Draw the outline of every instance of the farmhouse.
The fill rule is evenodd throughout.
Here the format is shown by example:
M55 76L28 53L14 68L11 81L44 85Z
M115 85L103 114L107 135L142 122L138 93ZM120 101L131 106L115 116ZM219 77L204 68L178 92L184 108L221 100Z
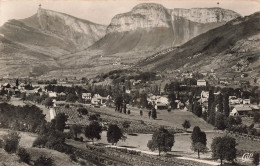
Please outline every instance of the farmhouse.
M250 99L243 99L243 104L250 104Z
M91 101L92 97L91 98L91 93L82 93L82 99L86 101Z
M252 108L248 107L250 106L237 105L237 107L236 105L230 113L230 116L247 116L251 114L252 112Z
M207 84L208 83L204 80L202 78L201 80L197 80L197 86L206 86Z
M49 94L49 97L56 98L57 96L56 92L49 92L48 96Z
M108 95L107 97L103 97L98 94L95 94L91 100L91 104L96 105L105 105L107 101L112 97Z

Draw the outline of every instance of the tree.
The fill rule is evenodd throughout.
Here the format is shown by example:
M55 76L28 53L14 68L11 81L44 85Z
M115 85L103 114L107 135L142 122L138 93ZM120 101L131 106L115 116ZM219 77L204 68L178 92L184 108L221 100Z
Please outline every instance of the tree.
M143 112L144 111L140 110L140 116L143 116Z
M155 119L157 118L157 115L156 110L157 109L153 108L151 114L152 118Z
M108 128L107 135L107 141L110 143L112 143L112 145L116 144L119 140L123 138L123 134L121 129L115 124L110 124Z
M19 81L17 77L16 82L16 87L20 86L19 85Z
M149 111L148 114L149 120L151 116L151 111Z
M78 99L77 95L73 94L74 93L69 93L66 97L66 101L69 102L73 102L73 103L77 101Z
M76 140L78 135L80 132L81 134L82 127L81 126L77 124L73 124L70 128L70 131L73 135Z
M79 114L86 115L88 114L88 110L85 108L78 108L77 111Z
M23 103L26 99L26 93L22 93L22 97Z
M230 113L229 102L229 98L228 93L226 93L224 94L223 103L223 110L225 117L228 117Z
M126 128L125 129L130 127L130 122L128 121L124 121L122 125L124 127L122 128Z
M193 131L191 137L192 144L191 148L193 151L198 153L198 158L200 158L200 152L204 153L208 150L206 144L207 144L207 140L205 132L201 131L201 129L197 126L196 125L193 129Z
M91 139L94 145L94 139L98 139L97 140L101 139L101 135L100 135L102 131L102 126L96 121L92 121L85 129L85 134L86 138Z
M27 150L23 148L19 148L17 153L18 157L19 155L20 161L27 163L28 165L31 159L30 154L26 151Z
M120 95L118 95L115 99L116 112L117 111L119 111L120 110L123 103L123 97Z
M208 108L208 123L213 124L211 125L215 125L215 121L216 115L215 106L213 102L211 105L212 106Z
M218 112L224 113L223 112L223 95L220 93L218 96L217 100L218 108Z
M215 137L212 142L211 146L212 152L212 157L216 159L220 159L221 161L221 166L222 166L223 160L225 159L229 161L233 161L236 157L236 150L237 152L236 146L237 144L235 138L233 138L229 136L225 136L223 137Z
M48 109L50 107L53 106L53 99L49 97L45 99L43 103Z
M161 152L166 152L171 151L171 149L173 146L175 141L174 140L174 135L172 134L167 130L162 127L160 129L153 134L152 139L153 140L149 140L147 146L150 150L155 151L153 150L158 150L159 152L159 157Z
M98 121L100 117L100 114L93 114L89 116L89 120L92 121Z
M182 125L185 130L187 131L188 127L189 129L190 127L191 126L189 121L187 120L185 120Z
M4 150L9 153L13 153L16 152L17 149L19 144L20 138L21 138L18 132L9 132L8 134L4 136Z
M253 164L255 164L256 166L259 165L259 153L255 152L253 155L253 162L252 160Z
M260 113L256 112L255 111L253 118L255 123L256 123L260 122Z
M224 130L226 128L225 121L225 117L223 113L217 113L216 116L215 123L215 127L217 127L217 129L222 130Z
M59 131L63 132L65 128L67 119L69 118L67 117L69 116L65 115L65 113L58 113L55 117L53 121L51 122L55 124L55 129Z
M202 113L202 108L200 104L196 101L192 104L192 112L199 117L201 117Z
M54 162L52 158L47 157L43 156L41 156L35 161L34 166L53 166L54 164Z
M173 109L176 108L176 102L175 104L176 96L174 92L173 92L168 95L168 99L170 103L170 104Z

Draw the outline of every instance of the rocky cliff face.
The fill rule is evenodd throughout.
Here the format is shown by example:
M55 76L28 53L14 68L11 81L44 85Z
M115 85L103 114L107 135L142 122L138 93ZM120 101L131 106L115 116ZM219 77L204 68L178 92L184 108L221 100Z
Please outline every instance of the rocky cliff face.
M166 8L161 5L157 4L142 4L135 6L130 12L116 15L111 21L111 22L107 29L107 33L119 32L135 30L141 28L146 28L165 27L170 28L171 26L171 16L169 12Z
M106 51L106 53L111 54L118 52L123 52L131 50L137 50L151 48L165 48L180 45L199 35L224 24L227 22L240 16L240 15L232 11L219 8L205 8L183 9L168 9L159 4L149 3L143 3L134 7L130 12L116 15L111 21L110 25L107 28L106 36L102 40L95 44L95 48L99 48ZM113 43L114 45L109 44L107 43Z
M239 14L233 11L220 8L201 8L183 9L178 8L170 10L172 18L173 21L175 16L176 17L181 17L193 22L202 23L212 23L227 22L236 18L240 16Z

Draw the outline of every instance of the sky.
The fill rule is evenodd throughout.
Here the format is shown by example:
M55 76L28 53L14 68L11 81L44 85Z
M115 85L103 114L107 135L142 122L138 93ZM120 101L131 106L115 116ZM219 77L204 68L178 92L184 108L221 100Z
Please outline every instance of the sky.
M0 0L0 26L10 19L23 19L31 16L37 12L38 6L40 3L44 9L48 9L64 13L80 18L101 24L108 25L113 17L117 14L122 13L128 12L135 6L140 3L158 3L169 9L178 8L194 8L215 7L219 7L232 10L244 16L260 11L260 0Z

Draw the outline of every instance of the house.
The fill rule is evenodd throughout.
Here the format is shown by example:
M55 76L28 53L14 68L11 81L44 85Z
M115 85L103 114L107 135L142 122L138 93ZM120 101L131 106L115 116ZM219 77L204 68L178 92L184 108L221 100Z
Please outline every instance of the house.
M169 103L168 98L163 96L158 96L160 97L156 99L155 104L155 109L167 109L169 105Z
M243 99L243 104L250 104L250 99Z
M82 99L86 101L91 101L92 98L91 93L82 93Z
M34 89L35 94L36 93L38 93L42 92L42 88L38 88Z
M11 84L8 83L4 83L2 86L2 87L7 88L11 88Z
M18 86L18 89L22 90L23 88L24 90L26 85L24 83L20 83Z
M131 94L131 90L126 89L125 92L125 93L130 94Z
M56 98L57 97L57 93L55 92L50 92L48 93L49 97Z
M200 100L201 98L201 103L203 103L207 101L208 101L209 95L209 91L202 91L201 93Z
M141 80L136 80L138 81L134 81L133 84L134 86L140 84L141 82Z
M207 84L208 83L204 80L202 78L201 80L197 80L197 86L206 86Z
M251 114L252 112L252 108L248 107L250 106L237 105L237 107L236 105L230 113L230 116L247 116Z
M229 103L234 105L237 104L241 104L243 100L240 98L235 97L237 96L229 96Z
M202 110L202 112L207 112L208 110L208 101L206 101L201 104Z
M111 100L111 96L108 95L107 97L103 97L98 94L95 94L91 100L91 104L96 105L104 105L104 107L106 103L110 98Z

